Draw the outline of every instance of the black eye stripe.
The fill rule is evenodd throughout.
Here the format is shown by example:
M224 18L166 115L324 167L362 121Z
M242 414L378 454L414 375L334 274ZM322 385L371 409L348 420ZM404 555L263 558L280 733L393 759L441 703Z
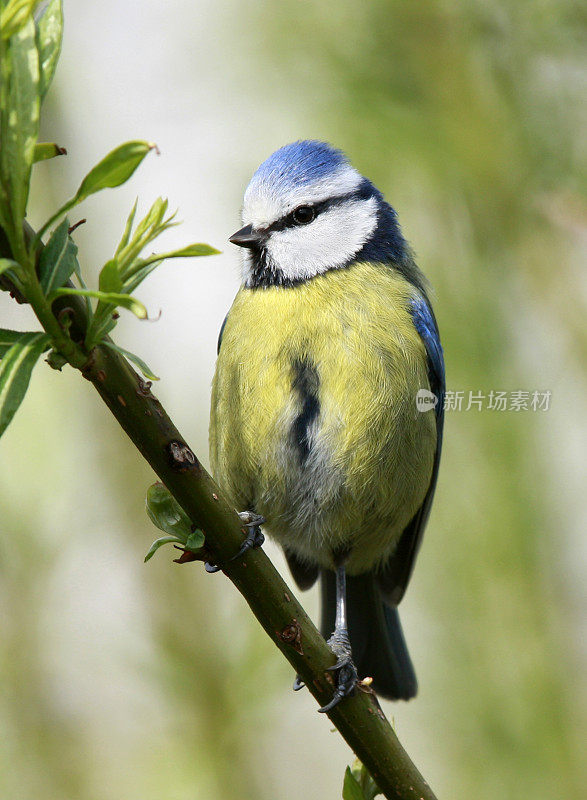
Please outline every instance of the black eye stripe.
M343 204L351 200L356 200L367 199L375 194L369 181L365 181L355 191L342 195L326 199L317 203L307 203L302 205L307 206L313 209L316 217L321 213L329 209ZM267 234L272 232L284 230L291 227L300 227L300 223L294 220L293 216L295 209L287 215L277 220L265 229Z

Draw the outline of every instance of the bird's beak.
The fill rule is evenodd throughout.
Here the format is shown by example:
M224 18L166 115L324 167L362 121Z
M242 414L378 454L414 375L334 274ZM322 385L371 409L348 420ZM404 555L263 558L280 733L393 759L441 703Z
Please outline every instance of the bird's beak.
M234 244L243 247L253 249L261 246L265 238L263 233L253 231L252 225L249 224L238 231L229 238L229 241Z

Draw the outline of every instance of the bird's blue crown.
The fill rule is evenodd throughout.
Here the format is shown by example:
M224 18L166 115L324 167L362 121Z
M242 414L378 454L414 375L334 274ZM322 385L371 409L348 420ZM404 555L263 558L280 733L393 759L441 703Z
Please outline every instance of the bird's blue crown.
M284 191L291 188L310 184L335 173L342 167L350 165L345 155L339 150L324 142L313 140L302 140L283 146L266 159L255 172L251 180L251 184L261 183L271 185L274 191Z

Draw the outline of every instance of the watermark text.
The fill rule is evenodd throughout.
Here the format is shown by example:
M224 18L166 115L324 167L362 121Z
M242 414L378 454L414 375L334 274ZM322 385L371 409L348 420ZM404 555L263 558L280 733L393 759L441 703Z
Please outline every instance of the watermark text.
M527 411L538 412L545 412L549 410L552 394L550 390L519 390L493 390L486 392L478 390L446 390L443 400L443 408L445 412L461 411L519 412ZM430 411L437 407L439 399L436 395L427 389L420 389L416 395L416 406L419 412Z

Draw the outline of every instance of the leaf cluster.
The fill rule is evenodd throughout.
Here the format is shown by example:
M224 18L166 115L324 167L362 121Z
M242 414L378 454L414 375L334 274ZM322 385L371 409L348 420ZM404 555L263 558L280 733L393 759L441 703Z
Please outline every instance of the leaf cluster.
M129 310L140 319L147 319L147 309L133 294L145 278L166 259L216 254L218 250L199 242L170 252L146 255L142 252L162 233L176 223L174 214L167 214L168 201L158 198L143 219L135 224L137 201L129 215L117 250L101 269L97 288L89 288L85 283L78 259L78 250L67 214L87 198L101 190L119 187L132 176L149 152L157 148L153 143L137 140L124 143L107 154L84 177L74 195L59 206L34 235L27 235L26 214L32 168L35 163L67 154L59 144L38 142L41 105L54 75L61 47L63 24L62 0L51 0L35 19L34 13L39 3L35 0L0 0L0 244L5 238L11 258L0 258L0 287L30 303L45 330L45 334L0 330L0 436L11 420L26 391L32 370L41 353L51 348L47 363L59 370L66 362L81 368L94 346L105 345L116 350L135 364L149 380L157 380L156 375L139 357L121 348L108 338L117 321L119 308ZM57 298L76 294L85 298L88 322L83 341L71 341L67 320L59 322L51 308Z
M195 529L186 513L167 489L162 483L158 482L149 487L146 498L146 508L147 514L155 526L162 530L166 535L155 540L144 558L145 562L149 560L161 546L171 543L179 545L181 549L198 555L204 544L204 533L199 529Z

